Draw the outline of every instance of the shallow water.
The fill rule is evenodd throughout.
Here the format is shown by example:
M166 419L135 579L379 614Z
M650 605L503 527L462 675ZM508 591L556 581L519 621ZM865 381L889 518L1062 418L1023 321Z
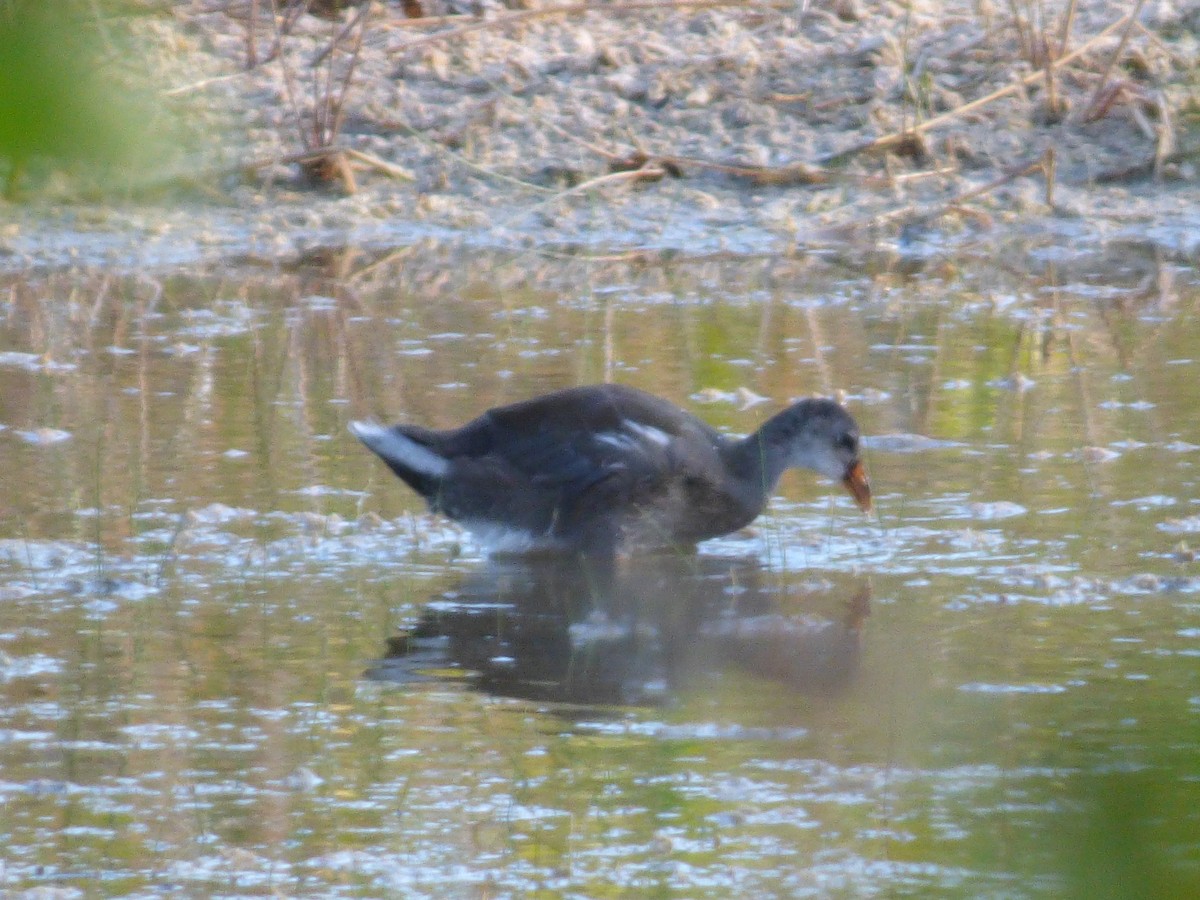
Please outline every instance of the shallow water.
M887 260L546 260L420 247L379 257L328 251L287 272L252 264L222 272L8 274L0 307L0 884L8 892L50 886L71 895L548 896L1191 896L1200 886L1200 423L1200 276L1185 264L1125 250L1075 259L1048 251L1018 265ZM606 575L485 559L460 531L433 517L345 431L348 419L372 415L446 426L541 390L610 378L666 395L727 430L745 432L794 395L840 391L864 428L879 517L866 520L834 486L794 473L752 530L704 545L700 557L633 561Z

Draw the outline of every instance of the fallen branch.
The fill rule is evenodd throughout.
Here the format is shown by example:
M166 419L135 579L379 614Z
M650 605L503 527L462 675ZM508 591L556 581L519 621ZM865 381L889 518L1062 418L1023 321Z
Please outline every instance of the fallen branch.
M536 205L542 206L575 194L584 193L616 183L635 183L641 181L656 181L660 180L669 174L668 169L655 160L651 160L639 168L614 172L593 178L580 184L558 193Z

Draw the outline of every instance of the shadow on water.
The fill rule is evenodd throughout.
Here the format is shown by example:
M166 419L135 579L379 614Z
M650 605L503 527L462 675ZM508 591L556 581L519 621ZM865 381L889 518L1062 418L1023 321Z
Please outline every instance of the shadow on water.
M659 705L707 674L734 668L802 692L834 692L850 684L858 670L861 628L869 612L869 589L865 584L846 598L841 619L783 614L784 594L791 609L796 598L755 559L666 554L631 558L608 565L585 559L492 560L434 599L425 608L415 628L388 640L388 653L367 671L371 680L406 683L469 671L478 689L503 696L588 705Z

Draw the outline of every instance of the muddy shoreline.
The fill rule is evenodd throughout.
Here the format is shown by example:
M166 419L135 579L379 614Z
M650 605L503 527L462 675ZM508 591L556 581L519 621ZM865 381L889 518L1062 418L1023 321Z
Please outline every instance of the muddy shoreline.
M167 103L187 130L154 201L64 203L43 199L10 208L0 242L2 267L81 265L138 269L247 260L288 263L324 247L393 248L429 240L497 251L603 254L631 252L754 255L883 247L899 255L992 254L1000 247L1066 255L1130 243L1190 262L1200 253L1200 181L1195 160L1197 11L1161 3L1131 24L1107 3L1081 3L1064 38L1058 21L1041 24L976 3L844 4L818 7L623 4L564 14L502 8L413 22L391 2L334 17L296 16L283 33L240 7L185 3L126 23L147 50ZM318 119L347 83L339 126L323 133L351 171L314 184L296 160L322 134ZM1050 36L1058 43L1052 90L1036 64ZM1053 177L1039 165L1053 150Z

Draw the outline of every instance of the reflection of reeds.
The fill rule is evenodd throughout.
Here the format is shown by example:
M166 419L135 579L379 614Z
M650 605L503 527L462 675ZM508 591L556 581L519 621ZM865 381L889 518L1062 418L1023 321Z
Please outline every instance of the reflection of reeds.
M406 256L398 269L362 258L360 279L335 262L338 280L303 271L231 281L58 275L11 285L4 329L7 346L33 353L35 371L3 367L9 429L62 428L77 439L52 451L59 460L44 482L23 479L8 486L18 508L42 509L48 492L100 511L104 527L86 535L113 552L139 527L132 518L145 498L172 497L181 504L218 502L358 516L357 503L294 493L300 486L343 486L348 472L367 474L366 467L344 466L343 421L355 414L452 426L491 406L555 387L606 378L629 382L683 401L709 387L731 393L743 387L777 405L809 393L887 391L891 397L858 408L870 431L907 431L955 439L1002 412L1008 435L1026 451L1051 443L1060 449L1106 446L1121 438L1116 415L1100 410L1089 372L1145 353L1145 339L1130 347L1131 301L1082 305L1062 296L1041 314L1024 305L1004 306L1022 314L977 316L983 353L963 352L961 316L946 314L956 301L913 302L905 276L876 275L881 302L838 298L836 269L824 288L812 260L766 260L735 265L720 260L663 264L523 259L477 257L472 269L457 265L431 245ZM1050 385L1066 372L1078 390L1059 415L1082 430L1027 429L1042 415ZM720 427L744 433L764 411L716 403L703 412ZM911 334L928 344L925 365L909 365L906 350L870 351L871 345L905 346ZM387 489L375 498L392 510L416 508L401 491ZM1136 281L1150 303L1159 304L1156 292L1166 282L1151 276ZM628 297L578 285L637 284ZM985 391L944 390L945 381L966 380ZM809 303L796 290L801 282L823 302ZM1035 391L1021 391L1021 379L1039 383Z
M7 783L4 830L55 855L67 886L89 854L138 869L129 879L255 890L282 870L322 887L328 855L354 841L401 855L438 827L489 847L502 842L504 802L568 810L540 848L557 863L612 839L598 803L626 810L622 825L657 827L646 772L679 759L676 746L642 735L549 737L540 711L508 715L448 687L437 697L364 690L359 673L386 633L453 581L452 539L430 540L436 521L400 514L416 507L344 434L343 420L366 411L449 425L500 401L605 372L685 402L702 387L749 387L776 402L817 389L880 390L872 402L853 401L869 432L901 430L968 439L977 455L875 454L876 482L901 497L887 513L898 519L946 486L1013 496L1034 490L1080 506L1087 491L1109 491L1106 468L1085 486L1073 456L1082 438L1101 447L1132 435L1200 441L1189 406L1192 369L1161 364L1195 355L1197 296L1169 279L1172 262L1121 253L1122 277L1063 270L861 271L804 259L583 261L503 257L423 245L399 260L331 259L329 269L129 277L74 272L0 282L0 348L30 354L0 366L1 521L27 548L18 579L35 593L3 600L7 654L44 643L63 661L61 677L4 681L8 728L49 735L3 742ZM989 628L953 630L939 597L901 606L889 590L877 634L903 648L875 678L901 733L892 747L855 745L848 786L828 782L829 809L917 824L942 785L991 816L990 767L960 777L908 767L911 739L930 725L917 684L971 641L1017 666L1027 606L1000 606ZM1045 796L1073 799L1072 838L1035 854L1079 856L1079 895L1095 886L1093 865L1140 833L1145 844L1119 877L1169 889L1171 870L1153 847L1186 844L1170 823L1191 823L1149 783L1122 776L1049 785ZM1049 781L1109 752L1070 747L1056 727L1040 742L1026 697L987 720L1016 750L1000 757L997 795L1024 789L1026 753L1050 752ZM744 713L747 695L762 703L761 718L796 715L819 757L822 719L875 719L882 708L865 702L796 714L794 699L723 677L698 716ZM762 528L768 590L782 589L836 532L814 500L803 515L818 528ZM795 746L785 743L769 779L816 809L813 786L837 773L795 770ZM1095 613L1038 609L1037 638L1072 647ZM89 614L109 580L145 578L150 594ZM701 412L725 429L746 431L764 412L715 402ZM51 542L72 548L71 578L95 559L104 577L68 590ZM1099 554L1130 545L1131 516L1087 517L1107 529ZM45 425L71 430L76 439L53 446L26 445L8 432ZM1136 422L1099 404L1117 392L1161 405ZM1178 490L1178 471L1138 472L1138 493ZM860 783L890 752L899 776L882 791ZM842 762L861 734L840 722L829 730ZM1151 738L1169 738L1180 708L1158 709ZM1044 472L1024 473L1028 453L1049 450L1061 460ZM1140 717L1148 716L1143 682L1123 682ZM1038 383L1026 392L992 384L1017 373ZM719 804L703 793L694 816L706 824ZM246 511L230 524L214 523L221 503ZM706 826L730 844L748 825ZM740 792L731 809L776 809ZM699 791L691 781L688 796L668 797L672 818ZM181 876L216 858L222 875ZM1099 682L1084 686L1098 704L1112 700ZM484 801L518 783L494 814ZM1007 835L1014 858L1025 858L1021 835ZM319 485L372 495L301 492ZM719 770L741 748L722 743ZM797 480L787 493L822 497ZM843 803L851 788L876 803ZM70 816L73 832L45 828Z

